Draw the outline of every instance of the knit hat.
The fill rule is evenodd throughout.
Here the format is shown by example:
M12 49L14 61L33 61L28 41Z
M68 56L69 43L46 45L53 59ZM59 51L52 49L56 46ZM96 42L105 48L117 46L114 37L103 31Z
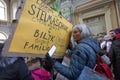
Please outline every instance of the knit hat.
M114 30L116 34L120 34L120 28L117 28Z

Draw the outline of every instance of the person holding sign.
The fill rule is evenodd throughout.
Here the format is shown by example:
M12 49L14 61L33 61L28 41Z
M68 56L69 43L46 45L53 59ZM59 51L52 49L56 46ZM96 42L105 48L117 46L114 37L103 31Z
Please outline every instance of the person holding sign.
M77 44L75 48L71 51L69 55L70 55L70 62L69 67L66 66L62 64L57 61L56 61L48 54L46 54L46 59L45 59L47 63L43 66L47 66L45 67L43 67L47 70L48 67L53 68L54 68L61 74L66 77L70 80L77 80L82 71L84 67L85 66L89 66L87 67L93 68L95 66L96 62L96 53L99 49L99 44L97 40L97 39L91 37L91 33L92 34L90 30L87 26L88 25L83 24L79 24L74 26L72 32L73 30L73 35L74 39ZM85 44L89 44L91 46L89 46Z
M1 56L2 49L4 45L4 43L0 43L0 80L34 80L29 70L28 69L27 65L25 63L23 58L21 57L5 57Z

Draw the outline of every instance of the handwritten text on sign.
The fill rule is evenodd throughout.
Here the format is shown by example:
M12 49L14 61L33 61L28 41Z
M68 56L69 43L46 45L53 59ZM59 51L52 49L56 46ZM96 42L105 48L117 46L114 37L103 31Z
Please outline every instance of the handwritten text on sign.
M9 52L17 52L24 53L41 54L46 54L46 53L54 43L57 47L57 51L56 49L55 55L63 55L65 52L67 46L69 42L72 26L69 22L56 12L52 10L49 6L45 5L41 0L27 0L26 2L22 13L14 35L9 49Z

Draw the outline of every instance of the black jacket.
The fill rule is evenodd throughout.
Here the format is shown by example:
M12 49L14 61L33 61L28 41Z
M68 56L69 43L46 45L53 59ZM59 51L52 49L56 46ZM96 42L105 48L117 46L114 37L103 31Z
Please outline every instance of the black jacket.
M12 64L9 65L5 67L0 67L0 80L34 80L30 72L31 71L29 71L27 66L22 58L18 58L18 60L17 60Z
M116 80L120 80L120 38L119 38L115 40L114 40L111 46L109 54L108 54L111 61L113 67L113 71L115 75Z

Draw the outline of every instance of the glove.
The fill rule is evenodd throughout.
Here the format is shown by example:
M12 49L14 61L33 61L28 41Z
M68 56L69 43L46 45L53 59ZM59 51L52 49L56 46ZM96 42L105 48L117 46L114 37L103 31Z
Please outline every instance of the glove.
M46 60L53 66L55 62L55 61L52 57L51 58L47 52L46 56Z
M43 63L43 67L48 71L51 72L53 66L55 62L55 60L49 56L48 52L45 56L46 57Z

